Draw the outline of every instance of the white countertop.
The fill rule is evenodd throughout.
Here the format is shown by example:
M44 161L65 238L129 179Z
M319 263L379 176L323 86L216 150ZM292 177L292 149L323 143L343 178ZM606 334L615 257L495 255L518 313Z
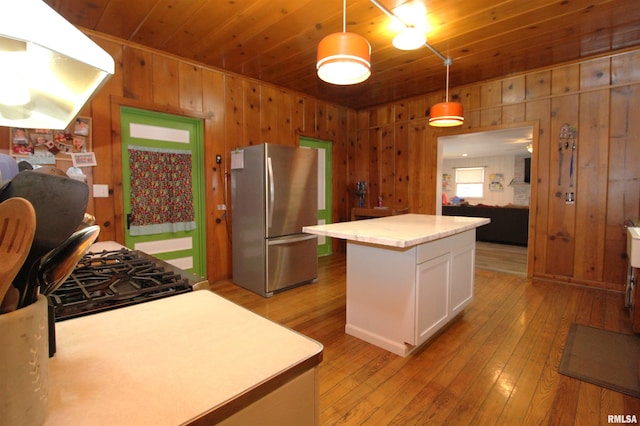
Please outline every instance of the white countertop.
M321 361L323 348L320 343L259 316L207 290L201 290L101 313L56 323L57 352L49 363L49 412L45 425L119 425L123 424L150 425L176 425L184 423L239 397L244 399L252 392L264 392L272 379L291 372L293 367L310 369Z
M456 234L490 223L490 219L486 218L411 214L404 214L379 218L303 227L303 232L360 242L402 248L410 247Z

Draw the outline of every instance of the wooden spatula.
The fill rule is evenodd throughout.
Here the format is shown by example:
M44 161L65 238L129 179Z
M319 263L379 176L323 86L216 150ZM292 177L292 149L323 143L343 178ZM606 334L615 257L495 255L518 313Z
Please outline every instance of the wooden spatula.
M22 266L29 252L34 236L36 226L35 211L31 203L24 198L14 197L6 200L0 204L0 257L2 261L0 264L0 301L3 301L6 294L16 275Z

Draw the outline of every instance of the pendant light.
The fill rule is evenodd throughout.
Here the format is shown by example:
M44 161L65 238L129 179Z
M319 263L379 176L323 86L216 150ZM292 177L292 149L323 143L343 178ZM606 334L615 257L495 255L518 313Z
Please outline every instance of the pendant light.
M463 110L462 104L458 102L449 102L449 69L451 62L450 58L445 60L446 70L446 91L445 102L436 104L431 107L430 112L429 125L433 127L453 127L462 125L464 121Z
M365 81L371 74L370 66L371 46L365 38L355 33L346 32L346 0L343 0L343 31L340 33L334 33L327 36L320 41L317 51L317 73L320 79L329 83L337 85L347 85L356 84Z

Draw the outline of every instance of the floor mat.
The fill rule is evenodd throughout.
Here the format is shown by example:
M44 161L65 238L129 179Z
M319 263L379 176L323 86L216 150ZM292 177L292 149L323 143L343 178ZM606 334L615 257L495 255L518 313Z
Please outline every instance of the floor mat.
M573 323L571 327L565 346L559 368L560 373L574 378L636 397L640 397L640 381L639 372L640 350L640 337L635 335L622 334Z

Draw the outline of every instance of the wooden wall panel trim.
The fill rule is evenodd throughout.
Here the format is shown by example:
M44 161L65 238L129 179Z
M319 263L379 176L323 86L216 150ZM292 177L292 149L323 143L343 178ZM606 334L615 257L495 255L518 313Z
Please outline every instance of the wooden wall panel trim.
M535 172L535 180L531 187L532 195L535 205L530 205L530 219L529 242L529 264L534 263L528 270L533 275L543 274L546 269L549 221L549 206L551 183L551 169L552 165L549 160L553 144L551 136L551 100L544 99L526 104L526 114L527 122L537 122L537 139L534 138L534 158L532 158L532 167Z
M584 63L580 67L580 89L590 89L608 87L611 85L611 58L601 58L601 59Z
M425 205L424 187L428 185L425 165L427 162L425 156L428 146L426 135L427 135L426 124L424 120L409 122L408 137L408 191L408 202L407 206L411 213L427 213L427 209Z
M571 65L558 68L551 71L551 95L558 96L565 94L578 92L580 89L580 66L576 64Z
M179 64L177 60L161 56L153 55L152 60L153 64L152 69L152 91L153 103L164 105L179 105L180 101Z
M383 200L384 205L398 209L409 208L409 187L410 183L409 166L409 158L411 154L409 150L409 139L408 132L410 131L408 123L404 124L395 125L394 132L394 145L393 152L395 160L394 161L394 191L393 198L390 198L389 201Z
M501 104L521 103L525 100L526 96L526 80L524 76L518 76L516 77L508 78L502 81L502 95Z
M526 84L526 99L531 100L548 97L551 93L552 82L551 77L551 71L546 70L544 71L534 72L525 76Z
M575 265L573 276L578 279L585 279L595 281L603 281L603 276L605 253L605 231L607 212L607 199L609 151L608 143L601 143L608 140L609 132L609 122L608 118L609 104L609 89L580 96L580 116L578 126L580 130L576 151L577 155L577 162L576 166L577 177L575 186L577 207L576 212L576 238ZM569 191L574 190L570 186Z
M196 111L203 111L203 69L200 67L182 62L180 62L178 71L179 81L179 104L181 109Z
M262 131L262 96L261 87L257 82L247 81L242 81L241 91L242 101L240 110L242 114L243 122L242 126L244 134L245 145L254 145L262 143L264 135Z
M611 74L611 80L613 84L622 84L640 81L640 52L635 52L625 55L614 56L612 59Z
M205 196L207 225L206 230L207 252L207 271L209 277L226 277L231 269L231 237L230 230L231 212L229 208L223 212L217 210L217 205L222 204L230 206L231 199L229 167L231 148L219 142L225 140L225 78L223 74L203 69L202 76L203 110L207 112L207 118L204 122L205 146L205 192L210 195ZM214 158L218 154L222 156L223 164L217 165ZM221 226L213 226L221 219Z
M367 207L374 207L378 205L379 200L388 205L394 205L395 193L395 176L396 172L395 143L395 126L386 126L382 128L381 135L378 162L380 169L378 197L369 199L371 204Z
M151 52L141 50L125 45L123 49L123 65L122 69L123 79L123 96L142 101L149 102L153 102L153 68L153 57Z
M272 87L260 87L261 93L259 105L261 105L257 122L259 127L260 133L259 140L255 143L279 143L291 145L292 144L290 140L282 141L278 141L278 128L280 124L278 120L278 112L276 98L277 98L275 89ZM250 126L253 124L247 121L246 126Z

